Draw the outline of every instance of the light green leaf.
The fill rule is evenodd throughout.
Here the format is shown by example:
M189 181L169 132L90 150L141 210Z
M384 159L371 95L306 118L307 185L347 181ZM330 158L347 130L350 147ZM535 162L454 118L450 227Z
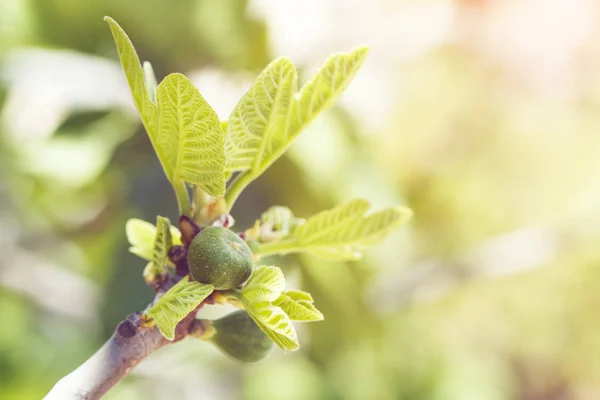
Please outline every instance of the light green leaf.
M174 340L175 329L178 323L197 307L205 299L214 291L214 287L209 284L205 284L193 281L191 283L188 276L186 276L166 292L150 309L146 314L151 318L155 320L158 327L163 336L170 340Z
M360 248L376 243L384 238L392 230L408 220L412 215L411 211L405 208L397 207L385 209L371 214L365 215L370 206L366 200L357 199L341 205L330 210L324 211L308 219L305 224L298 227L289 237L278 243L265 244L260 247L258 254L262 256L277 253L284 254L296 252L307 252L317 256L336 259L356 259L361 257Z
M144 72L134 47L128 36L120 26L110 17L103 18L109 25L117 47L122 66L126 76L134 101L146 130L153 144L154 144L157 131L157 120L158 114L156 106L149 97Z
M129 249L130 252L146 260L151 261L153 257L154 244L157 230L155 225L146 221L135 219L129 219L126 224L126 235L131 246ZM175 227L170 225L170 229L173 245L181 245L181 232Z
M130 252L146 260L151 260L152 258L153 245L156 234L156 227L149 222L138 219L129 219L126 224L126 235L131 246L129 249Z
M161 153L165 154L167 176L175 185L180 179L198 186L211 196L218 197L225 193L225 178L224 173L225 163L224 144L225 138L217 115L204 99L188 78L181 74L169 74L157 87L157 100L159 111L157 145Z
M285 351L294 351L298 349L299 345L296 333L292 323L293 319L301 321L314 321L323 319L322 315L313 305L312 297L308 293L300 291L290 291L283 293L285 285L285 279L282 272L279 268L271 266L262 266L257 268L238 296L242 305L257 324L273 341Z
M168 251L172 246L172 238L170 230L170 222L168 218L158 216L157 219L156 234L154 242L152 257L152 261L154 268L162 273L166 273L166 266L168 262Z
M322 314L313 304L312 296L308 293L301 291L289 291L284 293L275 301L272 304L279 307L289 316L291 320L308 322L309 321L319 321L324 319Z
M291 61L285 58L279 58L268 65L232 112L227 125L226 155L228 160L226 170L228 174L237 171L242 171L231 184L226 197L229 209L246 186L260 175L285 152L297 135L321 112L332 106L354 76L364 61L368 52L368 48L360 48L350 52L335 54L329 58L313 78L296 94L297 78L296 69Z
M242 304L248 313L266 335L270 337L283 351L295 351L299 349L299 344L296 332L291 320L288 316L282 309L267 302L253 303L249 301L243 295L241 298Z
M292 290L282 293L289 297L293 300L296 301L304 301L312 303L314 302L314 300L311 294L307 292L299 290Z
M362 47L346 53L338 53L329 57L314 77L306 84L302 87L295 103L289 127L288 137L290 141L308 124L321 112L331 107L337 100L340 94L344 91L364 62L368 54L368 47Z
M156 104L156 98L157 80L154 71L150 62L145 61L143 64L143 68L145 81L145 85L147 90L148 96L152 103Z
M297 76L294 64L289 59L281 57L275 60L267 66L233 110L228 120L226 149L227 161L227 172L251 170L255 176L259 174L267 167L265 160L282 145L281 141L285 134L288 117L296 87Z
M270 266L261 266L256 269L251 277L242 290L239 296L242 305L257 324L273 341L285 351L289 350L293 351L297 350L299 346L295 330L288 315L280 308L270 303L280 297L285 287L285 279L283 273L278 267Z
M151 142L166 176L170 180L175 191L178 203L180 214L189 214L189 199L184 183L177 181L173 182L170 166L174 161L158 146L157 140L159 127L158 126L159 113L157 105L153 102L152 95L154 91L152 85L153 73L151 73L150 68L146 67L146 72L142 67L134 47L132 43L124 31L114 20L109 17L104 18L109 25L117 47L122 66L126 76L133 98L135 104Z
M285 287L285 279L283 273L280 268L273 266L260 266L254 270L252 275L245 285L241 292L241 293L248 301L252 303L271 302L277 299L281 294Z

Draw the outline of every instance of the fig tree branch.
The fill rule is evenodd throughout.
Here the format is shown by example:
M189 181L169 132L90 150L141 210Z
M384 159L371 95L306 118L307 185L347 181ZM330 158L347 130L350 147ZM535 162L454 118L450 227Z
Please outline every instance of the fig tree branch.
M99 399L128 374L137 365L155 351L165 346L182 340L189 335L197 336L204 327L196 318L196 314L203 304L212 302L211 296L177 325L174 340L170 341L164 338L156 326L148 324L143 317L143 313L139 312L131 314L121 321L108 341L93 355L80 366L57 382L44 399L49 400L92 400ZM174 280L169 280L157 293L154 302L160 298L168 288L174 284Z

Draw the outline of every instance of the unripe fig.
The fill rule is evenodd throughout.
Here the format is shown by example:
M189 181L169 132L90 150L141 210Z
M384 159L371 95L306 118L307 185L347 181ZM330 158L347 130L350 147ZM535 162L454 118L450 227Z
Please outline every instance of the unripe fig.
M192 277L199 282L211 284L218 290L225 290L237 287L244 283L251 275L254 264L252 252L246 243L236 234L230 230L222 227L215 226L206 228L196 235L189 246L187 257L189 270Z
M245 311L241 310L232 313L218 320L213 321L212 325L216 332L209 340L225 353L241 361L252 363L260 361L266 357L270 352L273 346L272 340L262 331Z

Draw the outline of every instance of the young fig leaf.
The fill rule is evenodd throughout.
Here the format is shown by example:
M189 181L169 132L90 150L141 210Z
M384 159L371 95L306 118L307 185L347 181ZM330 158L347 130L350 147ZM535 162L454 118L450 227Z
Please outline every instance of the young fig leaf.
M290 318L281 308L270 304L280 297L285 287L285 279L283 273L278 267L270 266L261 266L256 269L242 290L239 297L243 307L262 330L279 346L285 351L294 351L298 349L299 345L296 333Z
M161 273L166 273L166 266L169 261L168 254L168 250L172 247L173 243L170 228L170 222L168 218L158 216L157 219L156 233L153 250L152 260L152 264L155 270Z
M126 226L126 235L130 244L129 251L145 260L151 261L153 258L153 254L154 246L157 230L156 226L149 222L140 219L132 218L127 221ZM181 234L177 228L173 226L170 226L170 232L173 245L181 245Z
M136 107L140 115L141 119L160 161L164 169L166 161L157 148L155 143L157 133L158 109L149 96L149 89L146 83L148 78L143 69L134 47L131 41L125 32L116 21L109 17L103 19L108 23L116 44L121 64L127 79L133 98Z
M253 273L241 292L244 297L252 303L271 302L277 299L281 294L285 287L285 279L283 273L280 268L273 266L259 266Z
M162 335L169 340L173 340L175 335L175 329L178 323L197 307L215 290L212 285L191 281L187 275L171 288L146 312L147 317L154 319Z
M318 114L332 106L337 100L340 94L344 91L364 62L368 54L368 47L362 47L346 53L340 53L334 54L328 58L313 78L301 88L293 109L288 131L289 141L297 136L301 130L313 120Z
M148 94L148 98L152 101L153 104L156 104L156 98L157 80L152 66L150 62L145 61L143 64L143 68L146 88Z
M181 180L196 185L212 196L217 197L225 194L225 178L224 174L225 164L224 142L225 138L221 123L216 113L204 99L196 87L182 74L175 73L168 75L157 87L157 101L159 110L158 125L157 146L165 156L167 169L167 175L174 185Z
M374 244L380 241L394 229L412 217L411 211L405 208L397 207L389 208L370 214L366 214L370 206L366 200L356 199L317 214L307 219L306 223L297 227L289 237L285 238L281 242L261 245L257 253L261 256L277 253L284 254L299 252L306 252L321 257L335 259L357 259L362 256L361 249L366 246Z
M285 134L289 112L296 89L296 82L297 78L295 66L289 59L281 57L271 62L259 76L249 90L242 98L232 112L227 124L227 140L225 149L227 157L227 171L233 172L250 170L257 177L266 167L265 160L271 153L283 145L282 140Z
M296 94L297 76L295 67L291 61L285 58L277 59L267 66L234 109L227 124L227 136L225 151L228 160L226 170L228 175L236 171L242 171L232 182L226 196L227 203L230 210L239 195L248 184L258 177L285 152L295 138L318 114L333 105L339 96L345 89L365 60L368 50L364 47L345 53L335 54L328 59L314 77Z
M286 291L276 300L272 304L279 307L294 321L302 321L306 322L313 321L319 321L324 319L322 313L314 306L312 298L308 293L301 291Z
M295 351L299 349L299 344L296 332L289 317L282 309L267 302L256 303L252 303L242 296L241 298L243 307L265 334L279 346L283 351Z

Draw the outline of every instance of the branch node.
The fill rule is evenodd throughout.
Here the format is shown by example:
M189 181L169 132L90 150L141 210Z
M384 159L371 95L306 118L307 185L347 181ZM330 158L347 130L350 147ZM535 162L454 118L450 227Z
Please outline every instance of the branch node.
M122 337L125 338L129 338L135 335L137 331L136 327L129 319L125 319L118 325L117 330L117 334Z

